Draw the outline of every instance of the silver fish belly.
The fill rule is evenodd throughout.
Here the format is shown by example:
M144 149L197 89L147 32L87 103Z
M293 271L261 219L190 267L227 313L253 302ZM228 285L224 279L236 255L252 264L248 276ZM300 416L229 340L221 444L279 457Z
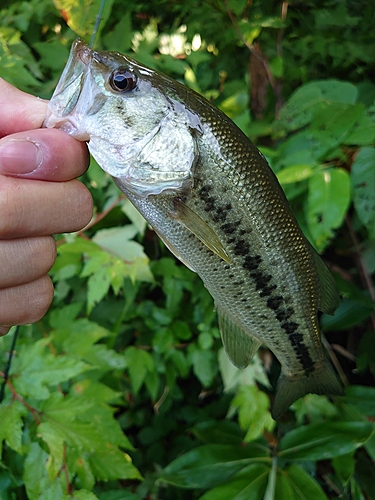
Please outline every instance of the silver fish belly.
M222 338L228 356L237 367L245 367L261 344L265 344L280 361L282 368L273 405L273 415L276 419L298 398L310 392L321 394L342 394L342 388L325 355L321 342L317 314L318 310L333 314L339 300L334 281L328 269L306 239L296 221L281 188L263 156L241 131L222 113L200 96L161 73L149 69L119 53L95 52L80 40L73 45L70 58L50 103L45 126L61 128L80 140L89 140L89 148L103 169L110 173L119 187L151 225L174 254L190 268L199 274L215 301Z

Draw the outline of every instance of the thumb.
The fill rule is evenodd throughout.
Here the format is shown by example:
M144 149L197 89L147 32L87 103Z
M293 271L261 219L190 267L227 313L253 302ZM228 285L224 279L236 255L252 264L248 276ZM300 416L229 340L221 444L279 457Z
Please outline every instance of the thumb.
M47 101L43 100L19 90L0 77L0 138L13 133L34 129L41 127L46 114L47 106Z

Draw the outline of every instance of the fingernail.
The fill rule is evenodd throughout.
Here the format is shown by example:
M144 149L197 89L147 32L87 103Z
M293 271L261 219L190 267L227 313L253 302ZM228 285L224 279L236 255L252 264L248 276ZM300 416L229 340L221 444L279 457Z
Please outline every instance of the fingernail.
M41 164L43 160L43 152L37 143L33 141L25 139L10 139L1 144L0 145L0 173L11 175L20 175L30 173L37 169Z

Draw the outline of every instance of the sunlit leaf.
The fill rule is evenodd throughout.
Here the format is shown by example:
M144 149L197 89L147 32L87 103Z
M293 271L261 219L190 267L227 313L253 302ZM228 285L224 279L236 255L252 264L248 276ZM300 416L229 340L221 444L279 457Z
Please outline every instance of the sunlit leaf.
M26 415L27 411L25 407L18 401L12 401L9 405L1 404L0 407L0 457L1 459L2 444L4 439L11 448L19 453L22 453L22 449L23 417Z
M352 165L351 176L353 191L353 199L355 208L358 216L367 229L371 239L375 239L375 159L375 148L371 147L363 147L358 153Z
M340 227L343 221L350 204L351 198L350 179L348 173L343 169L337 168L316 172L309 180L308 191L307 214L306 212L307 221L310 232L319 251L321 251L326 247L334 233L334 230Z

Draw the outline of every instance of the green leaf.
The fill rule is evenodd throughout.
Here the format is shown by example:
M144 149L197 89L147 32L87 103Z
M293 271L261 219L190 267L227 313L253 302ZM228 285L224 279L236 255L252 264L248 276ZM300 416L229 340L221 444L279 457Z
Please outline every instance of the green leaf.
M161 480L182 488L209 488L226 481L237 472L248 465L258 461L269 461L269 450L266 448L256 443L252 443L245 446L238 446L211 444L198 447L186 453L169 464L163 471L160 477Z
M343 144L351 146L355 145L360 146L365 146L373 144L375 141L375 120L368 113L364 112L358 121L357 121L347 137L344 138Z
M231 403L231 408L236 408L238 412L239 422L241 429L246 431L245 441L251 441L260 437L264 431L272 431L276 423L272 418L269 409L270 404L269 399L265 393L259 390L257 386L254 385L250 386L242 386Z
M90 369L89 365L75 358L64 355L55 355L51 353L48 347L50 343L50 338L39 340L33 344L21 346L18 355L14 360L12 370L17 376L14 380L14 386L17 392L23 396L28 396L40 400L48 398L50 394L50 389L55 388L59 384L68 380Z
M199 500L221 500L225 499L236 500L264 500L267 483L267 478L270 470L268 466L263 464L254 464L241 471L224 484L209 491L199 498Z
M364 113L364 104L350 104L338 102L333 102L315 116L311 123L311 129L318 130L326 135L329 139L331 143L330 148L340 145L350 133L356 123L360 120Z
M100 493L100 500L142 500L143 497L139 496L139 495L123 489L119 490L107 490Z
M111 282L111 277L110 272L107 266L103 265L98 268L90 277L87 283L87 309L89 314L95 305L102 300L107 293L109 289Z
M99 500L99 498L93 493L89 491L81 489L82 490L75 491L73 496L73 500Z
M369 438L374 431L374 424L367 422L322 422L294 429L285 435L280 442L280 447L279 456L289 460L323 460L346 454L362 446Z
M204 387L208 387L211 383L217 371L217 368L215 362L214 355L212 351L207 351L199 350L192 345L191 344L189 351L189 359L193 367L194 374L195 374Z
M309 230L317 247L318 251L322 251L327 245L335 230L341 226L351 201L350 179L348 173L343 169L337 168L322 171L315 173L309 180L308 190L307 211L306 216Z
M144 350L131 346L125 350L124 355L127 367L128 367L130 377L132 382L133 390L137 394L142 385L145 381L147 374L155 370L154 363L152 357L149 353Z
M280 121L276 124L278 128L283 128L287 130L295 130L304 126L311 122L315 116L317 116L332 102L348 104L354 104L357 97L357 90L355 86L348 82L343 82L336 80L324 80L311 82L300 87L294 92L280 111Z
M361 297L359 296L355 298L342 299L338 307L333 315L323 314L321 320L322 329L326 332L333 331L346 330L360 323L371 315L374 309L374 305L369 301L367 297Z
M305 470L298 466L293 464L287 469L279 473L285 479L278 478L277 482L275 499L302 500L328 500L328 498L323 491L315 479L312 478ZM291 490L293 492L293 496L283 496L279 494L282 492L286 492L287 490L290 495Z
M293 183L300 182L309 178L313 175L314 171L310 165L302 164L290 166L282 170L277 173L277 177L281 185L289 184Z
M347 483L352 476L354 472L355 466L354 454L354 450L347 454L342 455L332 458L332 464L334 468L335 472L338 477L344 484Z
M270 383L262 363L258 355L255 355L248 366L244 369L239 369L232 364L226 354L224 348L220 348L218 355L218 360L220 369L220 373L223 380L224 389L227 393L235 390L242 385L249 386L260 383L265 387L270 387Z
M132 464L131 459L128 455L117 448L116 446L107 444L105 447L91 454L89 461L96 477L100 480L109 481L107 480L124 479L143 479L137 468Z
M27 498L30 500L68 500L72 497L66 494L66 483L65 478L61 475L51 480L48 475L45 465L49 455L40 447L38 443L34 442L30 446L30 451L26 457L24 465L23 478L27 493Z
M353 191L353 196L354 206L357 214L362 223L366 226L370 239L375 239L375 171L374 167L375 161L375 148L371 147L365 147L360 149L352 165L351 175L351 179Z
M50 451L50 454L46 462L46 467L49 474L50 479L54 479L58 474L63 464L64 454L64 436L56 432L56 428L52 427L48 422L42 422L38 427L38 436L46 442Z
M69 27L78 35L88 41L93 32L97 14L100 10L100 0L93 0L89 2L82 0L75 1L69 0L54 0L54 4L59 11L64 13L64 18ZM105 3L103 12L101 16L102 21L98 29L99 35L111 12L113 0L107 0Z
M342 402L353 405L364 415L371 417L375 417L375 388L373 387L355 385L357 386L350 386L345 389L345 397L341 398Z
M197 438L205 443L223 444L232 445L240 445L243 440L244 434L242 430L239 427L237 423L227 420L218 421L213 420L201 422L194 426L191 431Z
M5 440L9 447L19 453L22 453L23 418L27 413L26 409L19 401L13 401L7 405L1 404L0 407L0 458L1 460L2 442Z

